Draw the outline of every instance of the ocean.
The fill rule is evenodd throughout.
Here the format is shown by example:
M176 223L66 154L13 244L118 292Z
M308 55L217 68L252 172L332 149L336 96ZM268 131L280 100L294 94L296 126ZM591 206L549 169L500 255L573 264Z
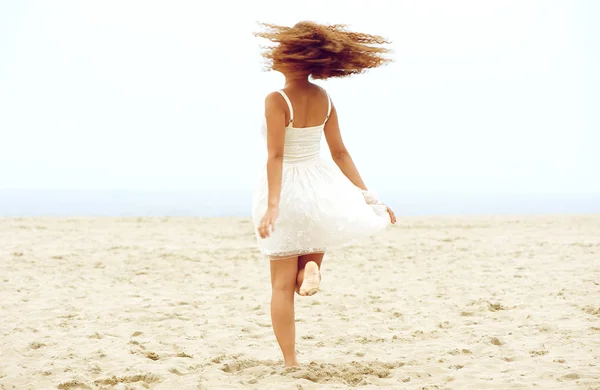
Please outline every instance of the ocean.
M250 216L252 190L112 190L0 189L0 216L7 217L60 216L196 216L207 217L230 216ZM452 193L442 192L416 193L396 191L383 191L378 195L400 216L526 214L591 214L600 213L600 194L515 193Z

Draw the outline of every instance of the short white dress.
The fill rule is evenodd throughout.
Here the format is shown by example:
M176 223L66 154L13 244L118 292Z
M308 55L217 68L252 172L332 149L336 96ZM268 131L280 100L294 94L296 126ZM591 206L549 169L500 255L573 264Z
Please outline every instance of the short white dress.
M285 136L279 214L274 230L267 239L260 238L257 229L267 209L268 197L268 186L266 166L263 170L253 197L253 222L261 254L272 260L283 259L311 253L322 253L328 250L352 244L370 236L385 228L390 222L385 205L375 197L352 184L337 166L320 158L320 148L323 131L331 110L330 98L328 113L323 124L313 127L297 128L293 127L293 109L290 99L283 91L278 91L286 101L290 112L290 122L285 130ZM263 125L262 134L266 140L266 125Z

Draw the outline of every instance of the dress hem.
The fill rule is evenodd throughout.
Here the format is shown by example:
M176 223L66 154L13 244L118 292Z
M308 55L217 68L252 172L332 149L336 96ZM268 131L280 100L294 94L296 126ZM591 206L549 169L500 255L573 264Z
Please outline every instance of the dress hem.
M316 253L325 253L328 248L311 248L304 250L296 250L284 252L270 252L272 253L261 252L262 256L270 260L283 260L295 257Z

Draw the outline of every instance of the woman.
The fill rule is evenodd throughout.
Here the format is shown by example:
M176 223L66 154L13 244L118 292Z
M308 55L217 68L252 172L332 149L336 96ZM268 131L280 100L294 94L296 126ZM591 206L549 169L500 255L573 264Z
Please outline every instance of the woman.
M319 289L321 276L320 269L325 251L355 242L377 232L396 220L393 211L369 193L342 141L336 108L325 90L309 81L309 77L319 79L350 76L389 62L383 55L389 50L375 45L387 43L382 37L345 31L342 25L327 26L303 21L291 28L263 23L264 31L255 34L276 43L262 54L269 61L269 69L281 72L286 78L284 89L269 94L265 101L265 126L262 131L266 138L268 156L265 171L253 199L253 220L261 253L270 260L272 290L271 315L274 332L283 354L285 366L298 366L295 345L294 290L302 296L314 295ZM322 161L319 156L320 141L324 133L332 157L337 167Z

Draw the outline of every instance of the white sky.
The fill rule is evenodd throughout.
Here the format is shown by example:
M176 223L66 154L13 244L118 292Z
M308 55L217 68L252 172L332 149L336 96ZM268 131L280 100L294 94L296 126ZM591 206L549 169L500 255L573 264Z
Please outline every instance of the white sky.
M264 43L252 36L258 20L290 25L300 20L348 24L354 29L384 35L393 41L395 63L354 78L321 82L337 104L345 142L370 188L417 191L600 192L600 27L600 2L568 0L466 1L241 1L151 1L147 0L49 1L3 0L0 9L0 188L252 189L264 156L260 125L264 95L282 86L282 75L262 72L258 46Z

